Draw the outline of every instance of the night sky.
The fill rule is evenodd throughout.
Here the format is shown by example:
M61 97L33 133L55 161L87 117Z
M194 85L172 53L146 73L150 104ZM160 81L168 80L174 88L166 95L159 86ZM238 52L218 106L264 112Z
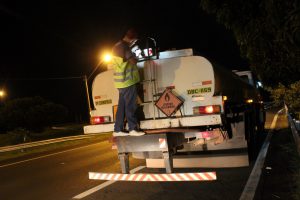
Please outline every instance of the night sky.
M4 88L7 92L7 99L29 96L41 96L54 102L62 104L69 108L72 113L79 115L86 110L84 83L80 77L91 73L98 62L100 52L105 49L109 50L114 43L121 38L124 31L129 27L136 26L142 35L156 38L160 50L175 48L192 48L200 55L212 59L230 69L244 69L248 67L247 62L240 58L238 48L231 32L215 21L214 17L206 14L199 8L199 1L194 0L174 1L150 1L146 0L140 1L135 0L83 1L47 0L38 1L26 0L1 0L0 5L0 22L1 26L0 37L0 88Z

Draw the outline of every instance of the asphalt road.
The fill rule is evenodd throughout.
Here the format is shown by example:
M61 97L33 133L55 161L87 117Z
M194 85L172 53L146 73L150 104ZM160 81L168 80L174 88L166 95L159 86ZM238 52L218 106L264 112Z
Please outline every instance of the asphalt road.
M79 193L99 184L99 181L92 181L88 179L88 171L95 171L119 172L119 164L116 152L111 150L111 144L106 141L99 143L49 155L49 156L26 161L21 163L9 163L12 165L4 165L0 166L0 200L51 200L70 199ZM133 168L144 163L131 162Z
M98 143L49 155L31 160L23 161L19 163L12 163L0 166L0 199L7 200L68 200L88 190L105 182L106 181L88 180L88 172L109 172L120 173L120 168L118 158L115 150L111 150L111 144L107 141ZM191 172L216 171L218 177L217 181L207 182L123 182L117 182L94 192L81 199L87 200L112 199L136 200L134 199L156 200L160 199L169 200L183 199L187 200L191 199L219 199L232 200L239 199L252 168L252 164L250 167L246 167L223 169L175 169L175 172ZM145 165L143 160L130 159L131 169ZM164 172L163 170L147 169L145 168L138 172ZM267 117L267 127L272 119L273 113Z

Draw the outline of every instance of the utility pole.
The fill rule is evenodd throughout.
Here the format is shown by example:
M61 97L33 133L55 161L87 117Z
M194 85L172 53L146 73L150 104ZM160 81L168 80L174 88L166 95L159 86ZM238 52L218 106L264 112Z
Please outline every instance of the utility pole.
M86 94L88 106L89 115L90 117L91 107L90 98L88 84L87 77L88 76L84 75L83 80L85 82Z

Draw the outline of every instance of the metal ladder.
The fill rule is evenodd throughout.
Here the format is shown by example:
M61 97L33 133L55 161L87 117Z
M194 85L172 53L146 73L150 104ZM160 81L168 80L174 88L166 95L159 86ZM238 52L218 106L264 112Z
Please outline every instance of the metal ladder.
M155 99L161 95L157 93L157 86L155 74L155 67L154 63L149 62L149 67L150 75L149 79L141 81L140 83L144 85L145 84L150 84L151 96L151 101L142 102L140 105L152 104L153 110L153 120L157 119L156 118L156 110L155 103L157 99ZM147 61L151 61L150 59ZM159 115L159 112L158 113Z

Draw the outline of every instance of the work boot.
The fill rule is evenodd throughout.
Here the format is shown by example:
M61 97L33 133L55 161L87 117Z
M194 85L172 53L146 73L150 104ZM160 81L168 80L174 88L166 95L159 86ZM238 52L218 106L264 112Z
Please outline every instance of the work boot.
M133 130L129 132L129 135L132 136L140 136L145 135L145 132Z
M129 136L129 134L125 132L120 131L118 132L113 132L113 136L115 137L124 136Z

